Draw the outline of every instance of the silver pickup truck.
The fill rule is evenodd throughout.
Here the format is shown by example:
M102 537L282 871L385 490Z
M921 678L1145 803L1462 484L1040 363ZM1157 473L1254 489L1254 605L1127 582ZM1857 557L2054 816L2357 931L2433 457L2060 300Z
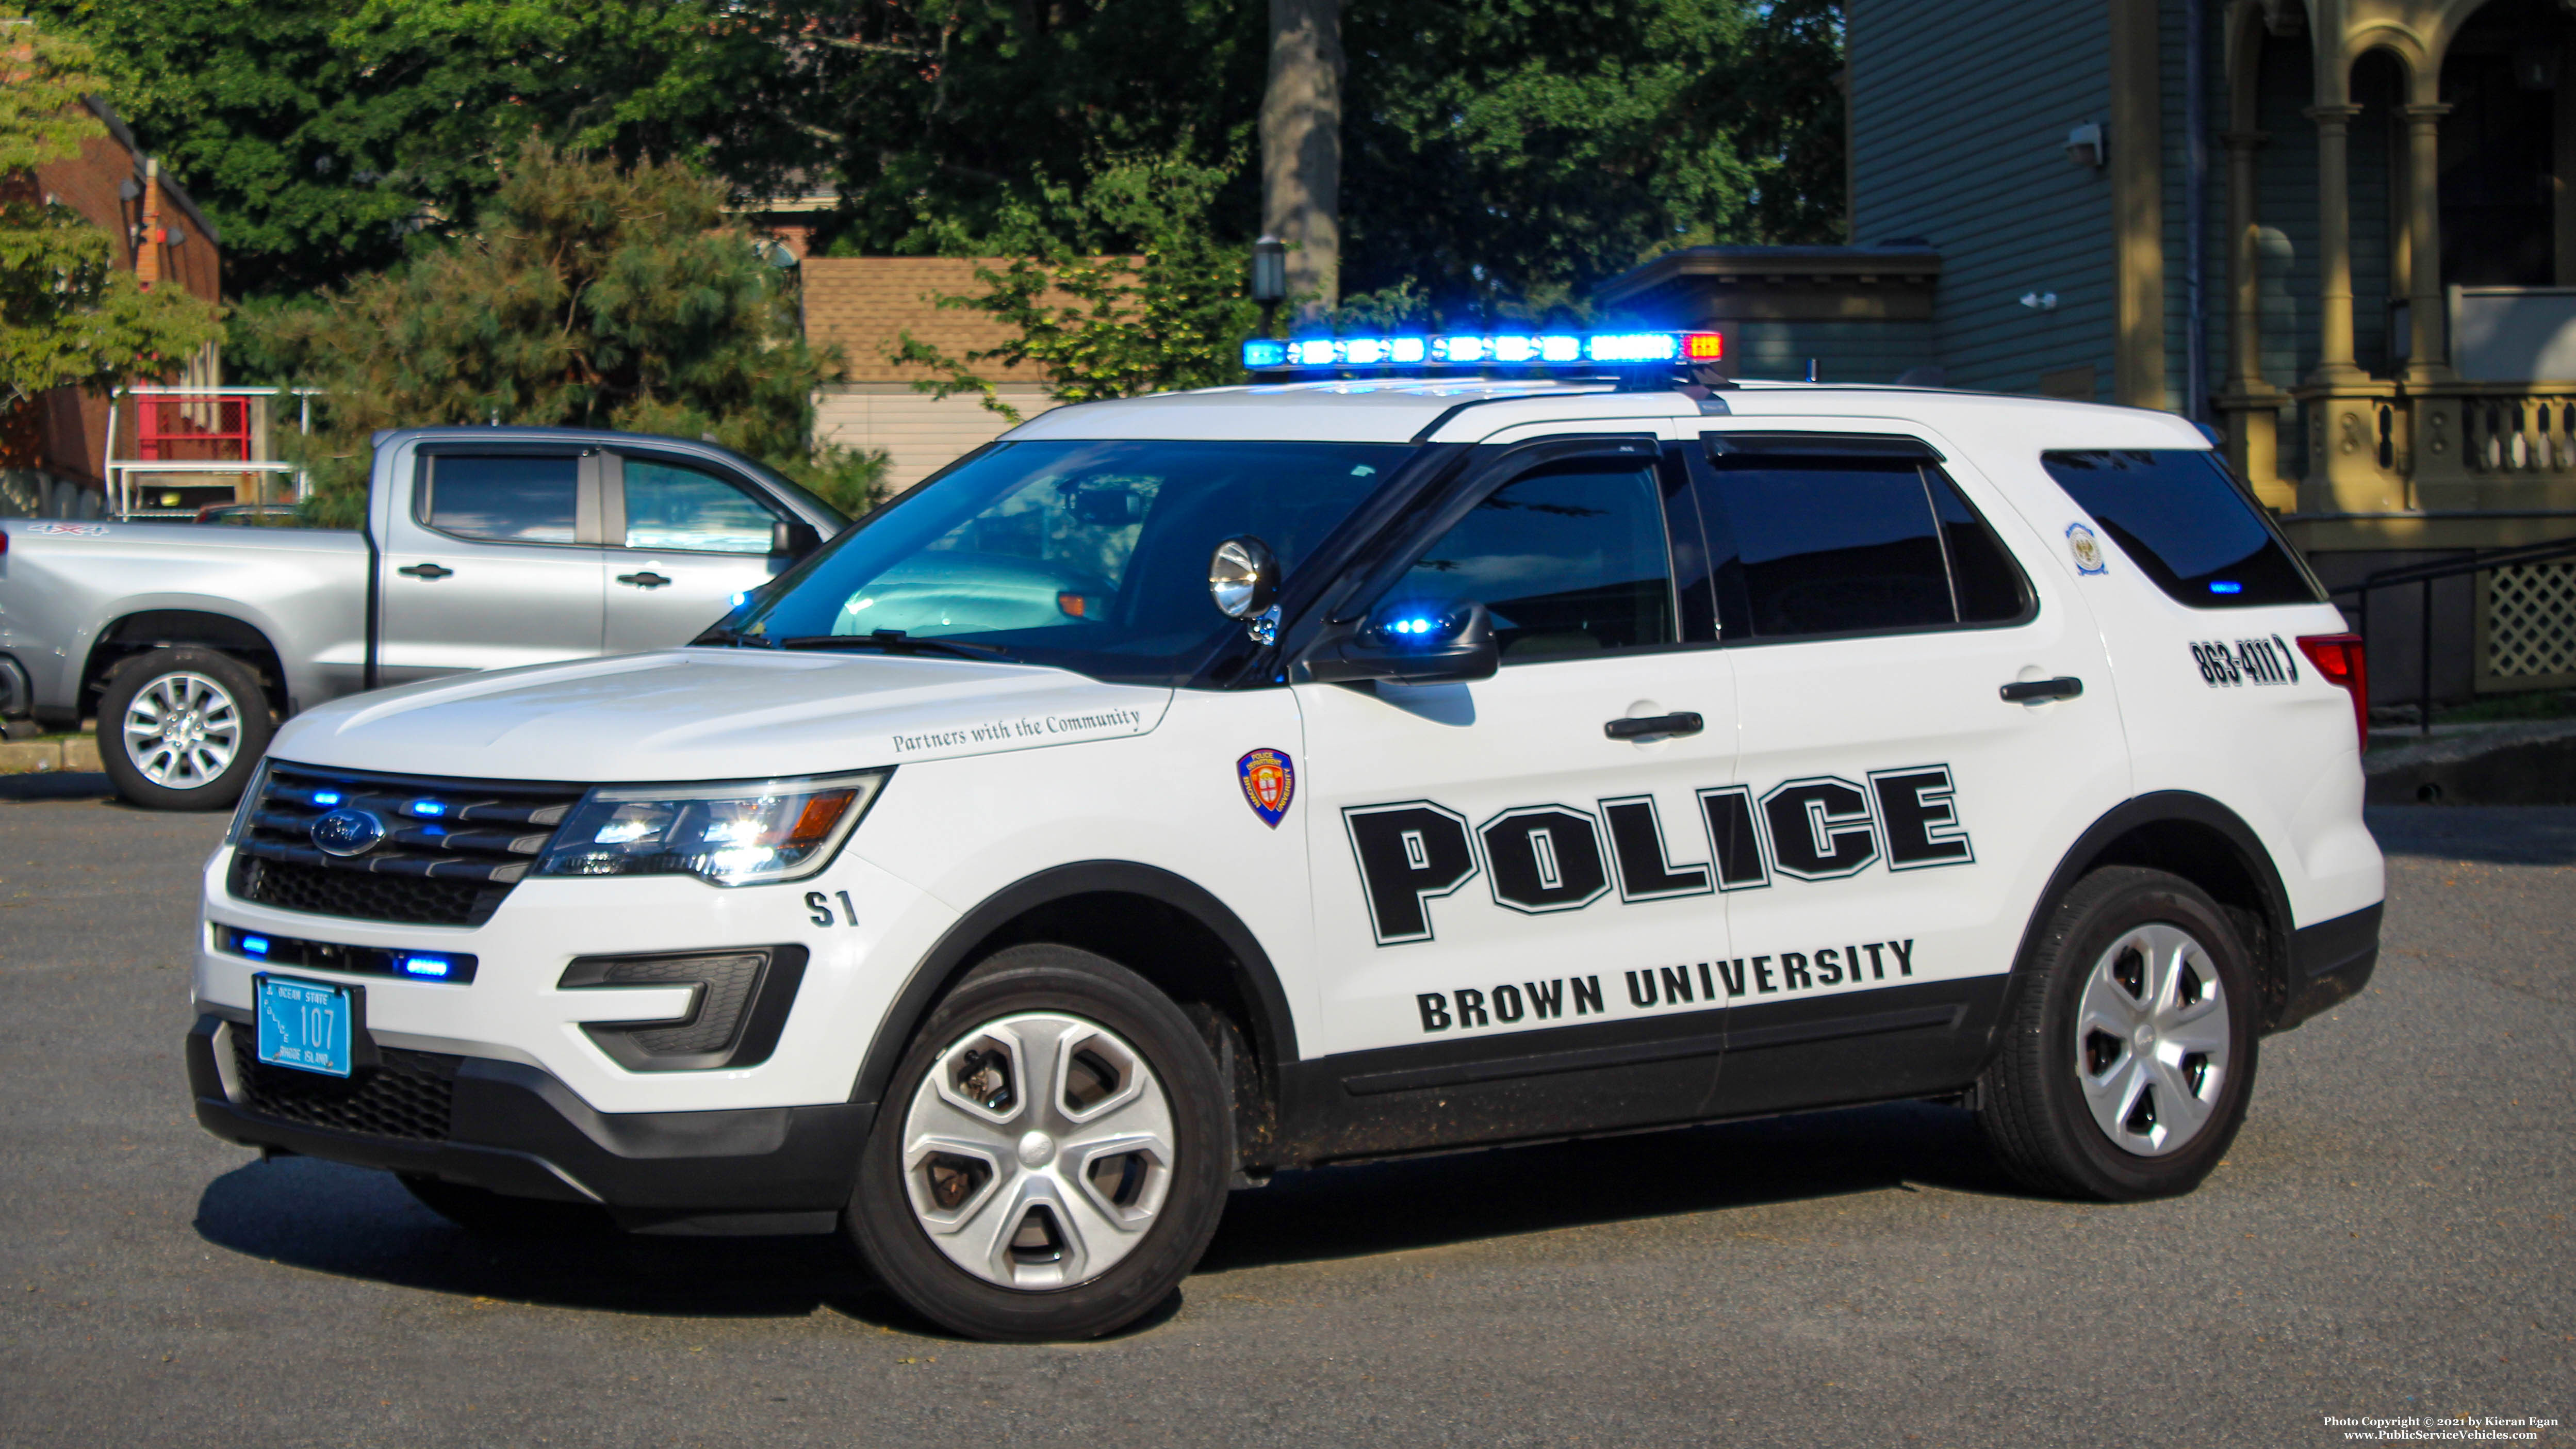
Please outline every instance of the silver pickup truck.
M376 435L366 527L353 531L0 518L0 718L66 726L95 713L102 761L124 798L153 809L221 808L235 801L280 719L342 695L444 675L684 644L726 613L735 595L763 584L849 522L830 505L735 453L703 442L613 432L521 427L394 430Z

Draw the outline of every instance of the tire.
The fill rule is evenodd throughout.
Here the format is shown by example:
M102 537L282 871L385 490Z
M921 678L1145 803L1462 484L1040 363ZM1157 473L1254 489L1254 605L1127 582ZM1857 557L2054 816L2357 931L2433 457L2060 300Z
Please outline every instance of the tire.
M1107 959L1065 946L1035 944L1008 948L974 968L933 1011L896 1072L866 1147L846 1227L883 1283L920 1314L963 1336L1010 1341L1085 1339L1117 1330L1162 1304L1199 1260L1220 1218L1232 1169L1231 1107L1208 1047L1177 1007L1143 978Z
M239 660L209 648L178 646L153 649L118 666L107 682L97 711L100 759L121 797L140 807L159 810L208 810L228 808L237 802L273 735L269 702L255 673Z
M2006 1027L2006 1039L1977 1085L1978 1120L1993 1151L2016 1180L2045 1194L2130 1202L2189 1192L2219 1163L2243 1122L2257 1066L2256 994L2248 949L2226 915L2207 894L2181 877L2142 868L2113 866L2086 875L2054 907Z
M505 1240L537 1240L606 1235L613 1227L605 1211L591 1204L516 1197L428 1176L404 1173L396 1177L419 1202L451 1223L477 1236Z

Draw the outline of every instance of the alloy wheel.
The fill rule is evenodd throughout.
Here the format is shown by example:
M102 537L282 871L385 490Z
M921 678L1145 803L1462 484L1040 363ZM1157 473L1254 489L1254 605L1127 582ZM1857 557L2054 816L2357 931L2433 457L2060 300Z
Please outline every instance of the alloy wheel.
M941 1053L916 1091L905 1121L902 1160L907 1194L919 1225L950 1262L988 1283L1029 1292L1068 1287L1099 1277L1135 1249L1156 1221L1172 1182L1176 1133L1170 1098L1141 1053L1113 1031L1071 1015L1036 1011L1003 1017L969 1031Z
M138 771L152 784L175 790L200 789L220 779L236 760L244 728L239 706L225 686L204 674L183 671L162 675L150 681L127 705L121 725L124 746Z

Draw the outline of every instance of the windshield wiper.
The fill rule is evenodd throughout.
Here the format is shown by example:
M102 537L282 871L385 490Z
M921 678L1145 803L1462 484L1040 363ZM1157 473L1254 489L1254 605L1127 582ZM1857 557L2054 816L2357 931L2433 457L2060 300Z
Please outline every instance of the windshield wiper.
M771 641L773 647L784 649L815 649L874 648L898 654L945 653L965 658L1016 661L1009 652L996 646L973 644L944 638L912 636L901 630L878 630L868 634L795 636Z
M711 627L689 642L692 647L713 645L728 647L775 647L775 643L763 635L732 630L719 625Z

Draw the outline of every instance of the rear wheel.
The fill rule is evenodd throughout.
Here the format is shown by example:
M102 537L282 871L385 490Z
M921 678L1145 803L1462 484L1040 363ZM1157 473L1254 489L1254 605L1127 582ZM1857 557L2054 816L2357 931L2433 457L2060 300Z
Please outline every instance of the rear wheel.
M146 808L168 810L226 809L237 801L273 735L269 703L250 667L216 650L178 645L155 649L121 664L110 677L97 711L101 763L124 799Z
M1208 1049L1178 1008L1139 976L1103 958L1065 946L1029 945L1004 950L969 974L936 1010L896 1074L868 1147L847 1224L882 1281L916 1310L951 1330L981 1338L1021 1340L1088 1338L1120 1328L1162 1303L1200 1258L1221 1213L1231 1165L1226 1096Z
M1979 1122L2001 1161L2025 1185L2054 1194L2124 1201L2176 1194L2195 1188L2227 1150L2243 1121L2256 1066L2255 996L2249 953L2235 928L2207 894L2177 875L2117 866L2086 875L2055 908L2010 1022L2006 1041L1979 1084Z

